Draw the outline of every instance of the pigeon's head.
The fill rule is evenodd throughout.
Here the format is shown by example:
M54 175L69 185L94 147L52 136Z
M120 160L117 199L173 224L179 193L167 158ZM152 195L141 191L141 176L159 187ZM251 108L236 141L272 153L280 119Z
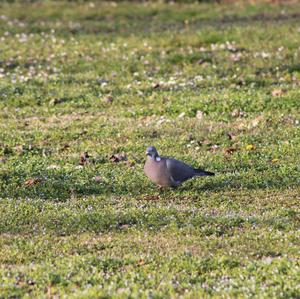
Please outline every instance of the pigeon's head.
M149 146L146 151L146 155L151 157L154 158L159 157L159 155L155 147L153 146Z

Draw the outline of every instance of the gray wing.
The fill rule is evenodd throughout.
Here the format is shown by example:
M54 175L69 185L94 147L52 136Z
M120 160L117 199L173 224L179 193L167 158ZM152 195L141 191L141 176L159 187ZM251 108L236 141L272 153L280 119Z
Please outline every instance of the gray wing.
M174 182L180 183L194 176L195 174L195 169L181 161L174 159L170 158L166 158L166 163L167 169L171 178Z

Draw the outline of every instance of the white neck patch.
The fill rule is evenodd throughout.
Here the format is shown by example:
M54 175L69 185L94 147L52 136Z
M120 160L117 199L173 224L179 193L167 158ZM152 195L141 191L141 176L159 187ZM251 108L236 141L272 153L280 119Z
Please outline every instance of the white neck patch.
M156 157L155 159L157 162L161 161L161 158L160 157Z

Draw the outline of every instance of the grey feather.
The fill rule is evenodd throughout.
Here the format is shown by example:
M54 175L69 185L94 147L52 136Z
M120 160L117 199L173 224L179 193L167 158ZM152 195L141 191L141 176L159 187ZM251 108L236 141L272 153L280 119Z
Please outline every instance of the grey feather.
M175 159L169 158L165 158L166 160L166 164L169 174L173 181L178 183L179 184L195 176L195 170L190 166L181 161Z

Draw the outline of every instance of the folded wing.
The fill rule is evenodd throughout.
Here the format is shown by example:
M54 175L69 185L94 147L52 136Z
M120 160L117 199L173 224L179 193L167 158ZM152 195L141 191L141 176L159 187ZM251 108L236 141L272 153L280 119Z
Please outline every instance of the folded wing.
M178 184L183 182L190 178L192 178L195 174L195 169L188 165L183 162L171 158L167 158L166 161L167 170L171 179L173 180L175 184Z

